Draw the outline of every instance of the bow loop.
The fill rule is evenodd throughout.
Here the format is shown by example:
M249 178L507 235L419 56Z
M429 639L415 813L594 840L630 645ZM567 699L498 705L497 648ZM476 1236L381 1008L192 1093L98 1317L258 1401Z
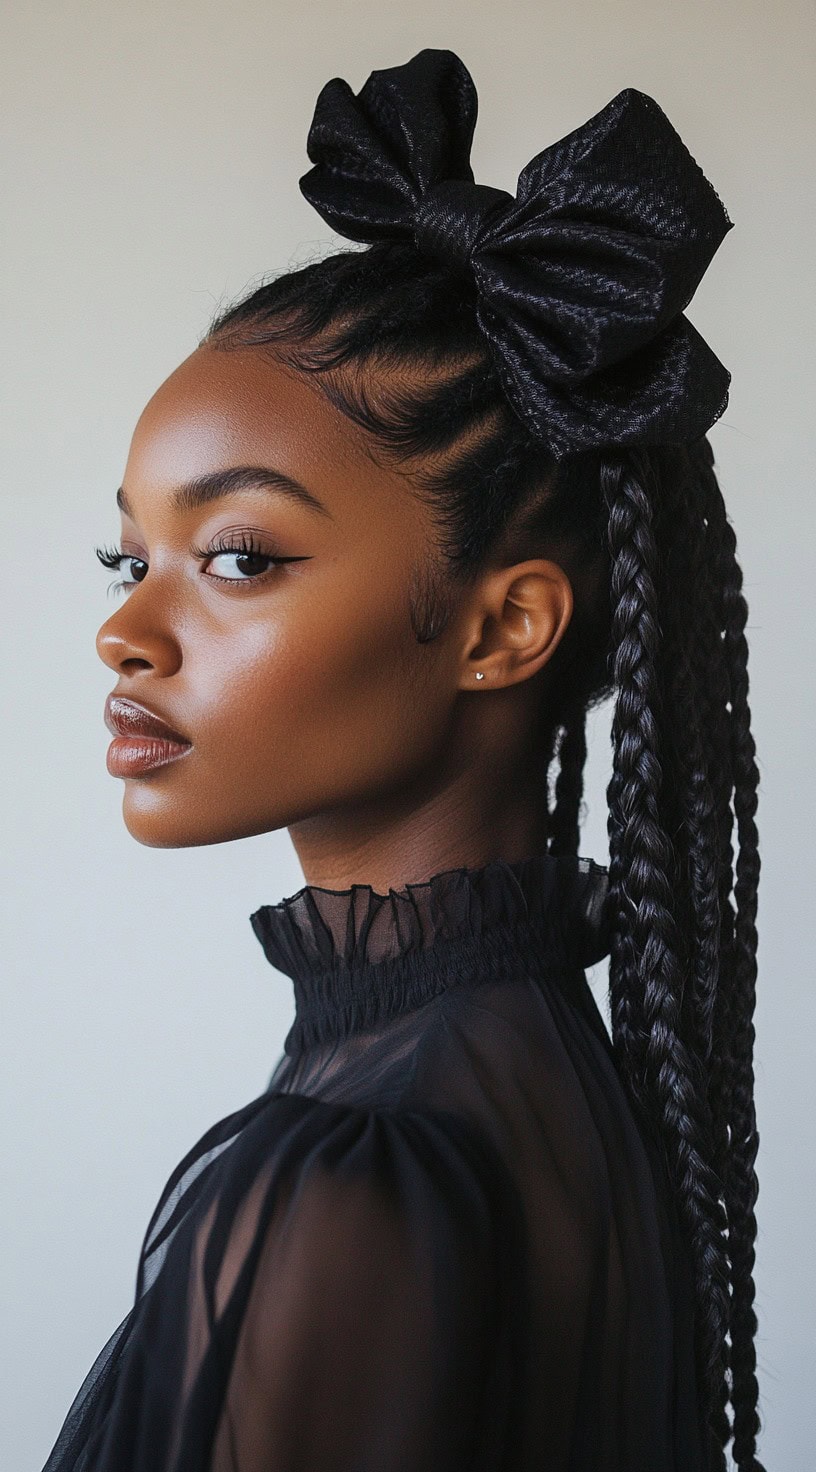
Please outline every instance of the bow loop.
M307 152L314 165L299 181L302 194L336 231L352 239L369 242L386 237L412 239L416 209L433 185L450 178L474 182L469 157L477 111L477 96L471 77L454 52L427 49L402 66L372 71L356 97L344 79L334 77L321 88L307 139Z
M547 443L554 457L607 446L682 442L699 437L719 418L727 405L730 374L683 313L731 223L721 200L655 99L626 87L589 120L536 155L519 174L515 195L474 181L469 156L477 110L476 87L459 57L447 50L424 49L402 66L372 72L357 97L340 77L326 84L319 96L306 148L315 166L299 180L305 196L335 230L355 240L399 239L472 278L476 288L476 317L510 405L533 434Z
M414 222L414 241L419 251L444 261L452 267L464 272L470 270L472 253L485 221L497 207L511 204L513 197L506 191L489 186L456 179L438 181L422 198L416 212Z

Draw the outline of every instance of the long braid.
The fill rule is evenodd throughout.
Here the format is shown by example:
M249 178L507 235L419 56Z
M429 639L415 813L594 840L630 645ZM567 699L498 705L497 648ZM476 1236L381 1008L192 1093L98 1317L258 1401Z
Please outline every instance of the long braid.
M628 1059L632 1075L641 1070L646 1034L642 1013L634 987L620 984L620 977L635 977L637 970L637 958L623 898L625 894L626 870L623 846L625 823L623 800L625 777L623 765L614 759L611 778L607 788L609 855L610 965L609 1001L612 1037L619 1054ZM610 648L623 645L626 635L624 593L628 582L637 569L634 561L624 562L631 519L620 506L614 522L610 516L609 535L611 557L610 586L613 615ZM621 467L606 463L601 466L601 490L608 508L617 502L622 476ZM613 722L613 747L618 744L626 706L619 695ZM610 674L613 685L618 677L618 663L616 659Z
M694 1053L706 1064L707 1084L703 1106L712 1143L712 1165L724 1193L727 1145L719 1094L712 1085L715 1021L725 979L721 971L720 814L723 787L715 752L717 731L721 737L728 686L720 631L712 597L718 571L707 544L705 510L693 458L677 452L662 458L659 520L665 565L660 604L664 633L664 662L670 718L663 727L671 753L670 772L676 799L670 815L681 880L676 898L689 941L686 960L691 976L683 1019ZM710 1409L711 1428L718 1443L726 1447L733 1433L727 1409L730 1395L730 1345L723 1339L717 1393Z
M690 959L693 978L687 1016L696 1040L696 1050L707 1063L712 1051L713 1019L719 980L720 923L717 816L706 747L706 725L711 709L706 694L711 685L711 671L696 657L701 641L700 603L711 572L705 561L702 509L689 473L663 474L661 488L662 544L665 550L665 570L660 607L664 639L664 661L672 720L666 723L664 736L670 739L676 790L674 841L689 894Z
M719 915L719 976L712 1021L712 1043L709 1064L709 1093L712 1103L718 1172L725 1181L728 1169L732 1076L731 1041L734 982L734 910L732 902L734 852L732 845L734 818L732 805L733 773L730 733L730 678L723 633L724 617L720 523L724 510L721 493L713 472L713 456L709 442L705 439L692 449L691 457L696 476L696 487L704 520L703 541L703 571L695 586L695 605L699 613L692 649L700 711L701 728L705 733L716 824Z
M733 1303L731 1329L734 1414L734 1457L741 1472L763 1472L754 1454L759 1428L755 1340L757 1325L753 1272L755 1260L757 1180L755 1166L759 1142L755 1113L753 1061L757 963L757 899L760 865L756 819L759 776L750 719L747 640L745 634L748 610L742 591L742 573L736 558L736 540L718 490L714 501L720 547L726 657L730 676L731 728L734 804L739 848L736 860L734 942L734 993L730 1013L731 1033L730 1144L726 1196L730 1216Z
M675 915L676 858L661 814L661 719L658 669L661 652L661 633L657 618L658 557L653 525L656 494L648 460L639 454L607 478L613 605L612 655L617 696L613 723L614 775L609 789L610 877L611 904L617 915L616 940L610 964L610 991L614 1042L631 1093L657 1124L692 1252L698 1293L698 1350L700 1371L710 1405L720 1404L723 1342L728 1328L728 1265L723 1237L722 1187L713 1168L702 1067L684 1037L681 1021L684 975ZM712 1435L711 1453L723 1467L720 1436Z

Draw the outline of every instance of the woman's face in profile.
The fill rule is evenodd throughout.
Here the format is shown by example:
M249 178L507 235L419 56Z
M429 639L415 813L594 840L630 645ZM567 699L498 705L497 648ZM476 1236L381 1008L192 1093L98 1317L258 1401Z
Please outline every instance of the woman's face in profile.
M117 677L112 692L153 712L190 744L176 759L125 778L123 813L129 833L146 845L171 847L218 843L373 804L428 772L449 731L462 656L455 618L434 642L418 643L409 614L412 587L435 554L429 510L407 489L404 478L376 464L355 428L308 382L255 348L222 350L207 344L194 351L157 390L140 417L129 449L122 487L122 602L98 631L97 652ZM217 477L243 467L227 495Z

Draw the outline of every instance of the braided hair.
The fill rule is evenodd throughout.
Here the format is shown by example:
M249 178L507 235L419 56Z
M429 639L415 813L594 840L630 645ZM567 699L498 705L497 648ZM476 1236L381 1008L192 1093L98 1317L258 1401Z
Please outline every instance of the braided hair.
M695 1286L697 1364L707 1415L710 1468L721 1472L729 1442L738 1472L764 1472L755 1452L758 1427L753 1283L757 1152L753 1065L759 861L755 818L758 777L748 701L746 614L735 540L717 480L709 441L582 452L556 461L512 412L477 324L473 282L404 241L384 240L327 256L265 282L216 314L201 342L218 350L255 344L295 371L311 374L330 402L366 432L432 510L441 560L413 591L412 618L417 640L436 639L445 626L456 586L476 576L488 558L548 555L559 561L572 580L576 602L571 626L540 679L548 721L541 729L542 790L551 853L578 852L588 709L614 695L612 774L608 789L611 1034L619 1069L632 1106L660 1148L690 1254Z

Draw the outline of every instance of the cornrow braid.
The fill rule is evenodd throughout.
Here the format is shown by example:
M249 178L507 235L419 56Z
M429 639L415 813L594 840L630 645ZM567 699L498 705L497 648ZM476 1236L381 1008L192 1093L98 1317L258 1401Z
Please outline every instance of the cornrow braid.
M758 1138L753 1103L753 1012L756 986L757 774L748 703L746 612L734 545L708 442L569 456L557 463L511 410L476 318L472 281L402 242L381 240L361 250L345 250L269 281L215 317L204 340L216 348L258 344L296 372L311 374L325 395L406 472L406 485L430 507L440 553L417 580L411 618L418 641L440 637L456 604L457 592L492 559L507 563L543 554L564 566L575 594L571 625L539 681L541 720L536 727L550 853L578 852L589 708L613 694L613 767L608 789L611 1034L618 1069L634 1110L656 1143L677 1209L694 1281L698 1378L708 1431L709 1472L723 1472L729 1441L737 1472L765 1472L755 1453L758 1429L753 1272Z

